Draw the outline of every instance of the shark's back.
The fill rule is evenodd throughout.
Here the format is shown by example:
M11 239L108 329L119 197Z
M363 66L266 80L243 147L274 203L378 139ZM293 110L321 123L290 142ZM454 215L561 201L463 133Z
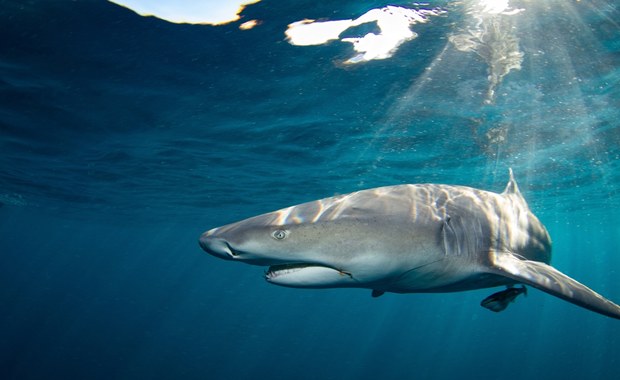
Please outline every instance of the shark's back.
M500 194L464 186L458 186L431 184L397 185L364 190L341 196L324 199L303 205L301 209L307 218L308 209L318 210L312 214L317 221L334 220L344 218L367 219L371 221L383 220L384 222L409 224L413 226L423 224L437 224L446 255L467 256L474 258L485 265L491 252L508 252L529 260L549 263L551 256L551 240L544 226L530 210L511 173L511 178L504 192Z

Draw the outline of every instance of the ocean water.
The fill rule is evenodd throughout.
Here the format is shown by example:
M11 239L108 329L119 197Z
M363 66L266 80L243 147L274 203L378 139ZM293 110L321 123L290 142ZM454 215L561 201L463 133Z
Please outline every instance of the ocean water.
M0 379L366 379L617 379L620 375L620 322L575 306L534 289L498 315L478 306L495 289L445 294L388 294L376 299L361 289L304 290L281 288L264 282L262 268L219 260L202 252L196 241L204 230L294 204L377 186L405 183L448 183L502 192L511 167L532 210L548 228L554 242L552 265L618 303L620 299L620 9L616 1L512 1L505 12L481 13L475 2L389 3L408 8L442 10L410 28L418 35L396 48L391 57L346 64L356 54L351 43L337 40L310 46L296 46L284 37L289 24L306 18L320 21L355 19L388 3L372 1L313 2L264 0L243 10L243 20L221 26L178 24L140 15L107 1L0 1L0 334ZM379 32L376 23L347 29L341 38ZM260 20L251 30L239 30L241 21Z

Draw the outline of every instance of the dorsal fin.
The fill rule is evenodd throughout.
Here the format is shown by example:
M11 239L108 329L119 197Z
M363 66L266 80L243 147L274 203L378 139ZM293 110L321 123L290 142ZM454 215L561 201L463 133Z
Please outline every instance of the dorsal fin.
M509 199L513 202L523 205L527 209L529 209L527 202L521 193L514 176L512 168L509 168L509 180L504 191L501 195Z
M509 181L503 193L504 194L516 194L521 195L516 181L514 177L514 176L512 168L509 168Z

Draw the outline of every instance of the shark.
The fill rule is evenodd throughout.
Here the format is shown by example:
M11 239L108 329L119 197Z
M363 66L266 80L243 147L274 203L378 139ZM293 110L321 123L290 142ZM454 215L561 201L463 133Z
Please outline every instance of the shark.
M406 184L374 188L300 204L208 230L200 236L199 243L203 250L218 258L266 267L265 278L271 284L296 288L370 288L373 298L387 293L446 293L505 286L508 290L488 296L481 305L495 311L501 311L519 294L510 289L517 284L527 285L584 308L620 320L620 306L551 266L551 239L545 227L532 212L522 194L510 168L508 184L502 194L464 186L436 184Z

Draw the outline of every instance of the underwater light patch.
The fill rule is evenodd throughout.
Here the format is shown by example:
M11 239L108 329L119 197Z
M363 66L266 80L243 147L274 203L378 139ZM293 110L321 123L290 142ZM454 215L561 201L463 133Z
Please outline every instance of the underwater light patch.
M232 1L210 0L197 1L189 0L107 0L113 3L128 8L142 16L152 16L173 23L203 24L218 25L229 23L239 20L240 14L247 5L254 4L261 0L240 0Z

